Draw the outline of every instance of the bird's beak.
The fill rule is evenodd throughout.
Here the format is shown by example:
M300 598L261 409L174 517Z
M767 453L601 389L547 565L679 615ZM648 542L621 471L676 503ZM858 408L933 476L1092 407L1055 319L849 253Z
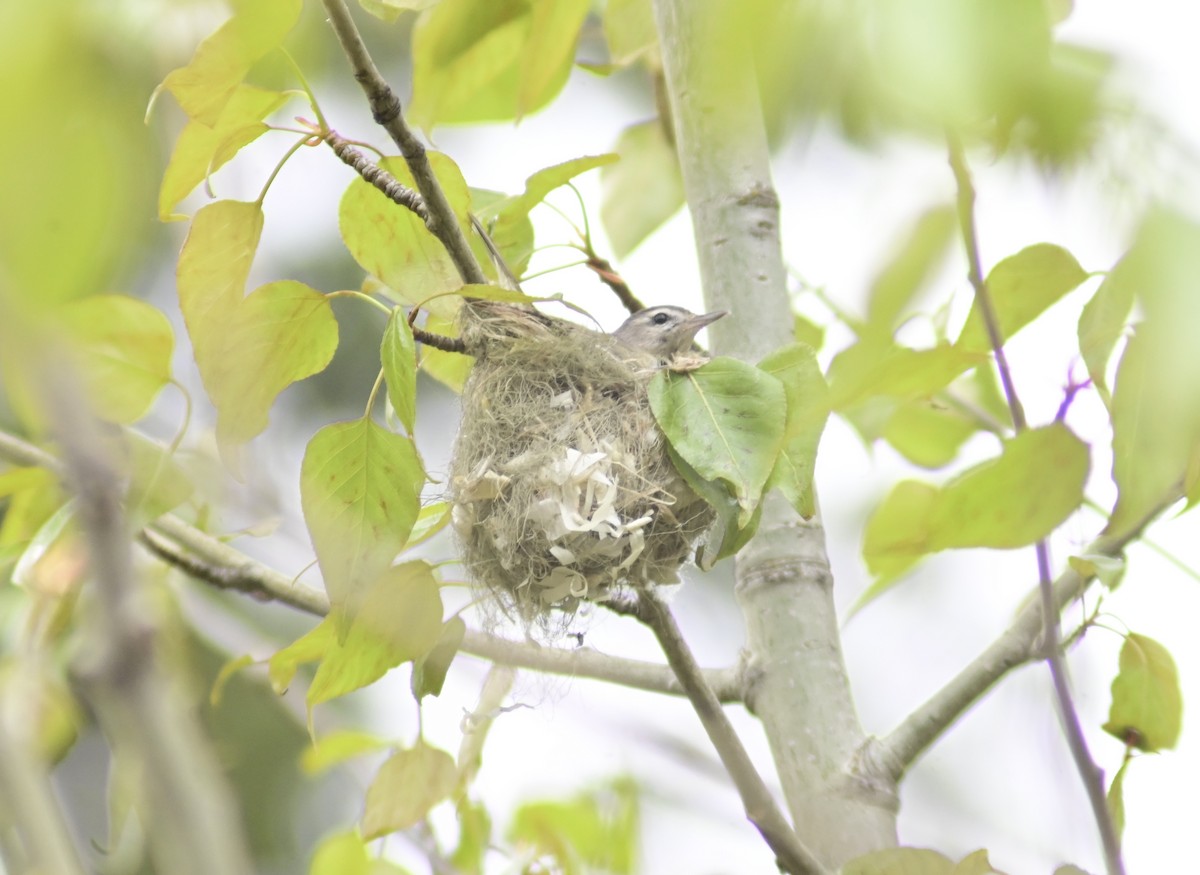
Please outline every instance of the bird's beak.
M692 336L708 325L727 315L729 311L720 310L693 316L686 321L685 325Z

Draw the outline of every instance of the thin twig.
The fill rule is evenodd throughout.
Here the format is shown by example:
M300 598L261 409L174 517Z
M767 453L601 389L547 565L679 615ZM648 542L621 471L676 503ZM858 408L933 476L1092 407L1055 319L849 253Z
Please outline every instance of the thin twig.
M644 304L634 295L626 282L613 268L609 261L593 252L584 250L587 257L586 264L614 293L622 304L631 315L645 308Z
M486 284L487 279L431 166L424 146L409 128L403 116L401 102L379 72L364 43L344 0L322 0L331 24L351 65L355 77L365 93L375 121L387 131L407 163L430 216L428 227L444 246L464 282L468 284Z
M433 347L442 351L463 354L468 354L465 343L461 338L444 336L426 330L415 325L415 320L420 311L420 307L413 307L408 314L407 320L415 340L425 345Z
M333 130L326 130L321 137L332 149L335 154L369 184L376 188L391 200L411 211L432 230L432 220L423 198L418 192L406 186L377 164L372 161Z
M1100 834L1109 875L1123 875L1124 869L1118 837L1106 799L1102 772L1091 757L1070 692L1064 657L1059 640L1059 616L1056 610L1048 543L1044 538L1035 545L1041 599L1042 645L1052 680L1067 743L1085 788ZM954 132L947 132L947 139L950 165L956 181L959 220L969 265L969 279L975 294L975 300L985 325L1015 429L1019 433L1027 428L1024 411L1019 400L1006 358L999 321L982 272L974 211L975 193L962 144Z
M663 650L668 662L684 689L740 796L748 818L756 827L776 856L781 869L793 875L817 875L828 871L803 844L780 810L767 786L759 774L713 692L706 682L668 607L651 591L639 590L635 601L606 603L613 611L635 617L652 631Z

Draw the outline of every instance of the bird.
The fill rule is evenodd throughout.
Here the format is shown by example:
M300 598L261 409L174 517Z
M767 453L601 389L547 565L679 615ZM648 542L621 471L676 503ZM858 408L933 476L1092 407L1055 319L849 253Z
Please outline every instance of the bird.
M682 307L667 305L646 308L635 313L613 332L613 336L628 347L652 355L658 359L665 360L691 349L696 335L702 328L727 315L727 311L718 311L697 315Z

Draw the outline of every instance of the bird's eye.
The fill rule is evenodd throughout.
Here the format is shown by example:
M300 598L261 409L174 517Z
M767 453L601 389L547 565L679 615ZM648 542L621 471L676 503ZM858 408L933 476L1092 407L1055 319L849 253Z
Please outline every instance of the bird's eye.
M659 312L652 317L652 322L656 325L665 325L669 320L669 314L663 312Z

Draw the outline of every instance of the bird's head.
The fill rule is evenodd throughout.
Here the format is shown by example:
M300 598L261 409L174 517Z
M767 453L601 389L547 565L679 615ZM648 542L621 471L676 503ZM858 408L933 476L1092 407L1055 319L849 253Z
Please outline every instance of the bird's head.
M629 347L654 355L662 360L690 349L696 335L701 329L727 314L725 310L698 315L680 307L667 305L646 308L630 316L612 335Z

